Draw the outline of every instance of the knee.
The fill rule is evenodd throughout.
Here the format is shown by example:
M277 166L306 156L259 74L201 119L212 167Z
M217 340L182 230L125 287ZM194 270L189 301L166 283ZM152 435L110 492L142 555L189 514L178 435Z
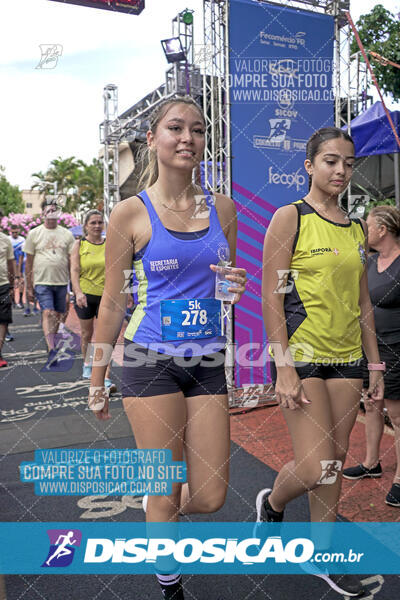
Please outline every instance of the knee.
M148 506L151 506L151 508L155 508L158 514L164 515L164 520L168 520L172 517L178 513L180 504L180 498L179 494L174 494L167 496L148 496Z
M309 491L313 489L319 485L321 479L322 473L322 469L320 464L314 464L316 465L311 465L301 470L302 471L296 475L298 479L300 484L304 487L305 491Z
M194 493L191 501L195 504L195 508L196 512L203 513L212 513L218 511L223 505L225 501L227 489L226 486L222 486L216 489L215 488L211 491ZM182 507L183 514L185 511L184 507Z

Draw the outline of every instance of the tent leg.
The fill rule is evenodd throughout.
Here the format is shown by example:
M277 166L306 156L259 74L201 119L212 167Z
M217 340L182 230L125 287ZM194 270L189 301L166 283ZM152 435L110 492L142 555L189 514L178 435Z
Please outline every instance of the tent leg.
M395 193L395 197L396 207L400 209L400 180L399 159L399 153L395 151L394 156L394 171Z

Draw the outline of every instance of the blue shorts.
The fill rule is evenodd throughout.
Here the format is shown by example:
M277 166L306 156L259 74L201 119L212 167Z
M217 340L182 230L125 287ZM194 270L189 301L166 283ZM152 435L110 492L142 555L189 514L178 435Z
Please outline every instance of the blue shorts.
M37 300L38 300L41 310L52 310L62 314L66 312L66 301L67 285L35 285L34 288Z

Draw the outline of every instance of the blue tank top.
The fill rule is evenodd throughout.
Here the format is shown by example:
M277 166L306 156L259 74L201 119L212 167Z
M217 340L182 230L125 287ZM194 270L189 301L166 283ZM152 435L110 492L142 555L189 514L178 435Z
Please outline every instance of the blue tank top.
M221 304L214 299L215 291L215 274L208 265L218 263L221 256L229 257L229 245L221 227L215 206L210 196L206 194L206 202L209 209L209 228L206 234L196 239L180 239L166 229L158 216L146 191L142 191L139 196L145 205L149 215L152 229L151 239L145 249L144 254L138 253L133 263L135 277L138 282L138 304L132 316L124 335L125 338L155 351L175 356L196 356L217 352L225 346L225 339L215 327L216 315L214 315L214 327L208 326L208 322L202 327L202 309L204 315L204 305L207 309L212 305L211 313L217 309L221 319ZM179 318L180 313L184 315L177 328L177 339L167 333L175 318ZM178 339L183 334L180 330L190 330L192 339ZM191 326L185 329L185 320L191 320ZM173 305L179 308L174 316L174 310ZM216 335L209 336L212 329ZM198 308L197 313L189 308Z

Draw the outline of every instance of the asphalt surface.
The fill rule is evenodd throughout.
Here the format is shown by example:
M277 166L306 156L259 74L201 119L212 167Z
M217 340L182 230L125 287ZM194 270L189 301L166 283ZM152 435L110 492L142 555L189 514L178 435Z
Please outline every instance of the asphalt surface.
M59 370L49 370L39 316L23 317L21 311L15 310L14 323L10 328L16 339L4 345L3 353L10 365L0 371L0 509L3 522L39 522L43 521L88 522L136 522L144 520L140 497L58 497L36 496L32 484L21 483L18 468L21 462L33 460L35 449L64 447L79 448L135 448L134 439L122 408L121 398L118 393L112 396L111 407L113 418L105 423L98 422L87 408L87 381L81 379L82 359L79 355L79 338L72 332L66 335L65 357ZM12 575L6 578L7 600L134 600L161 599L161 594L154 576L128 575L109 576L87 575ZM230 599L267 600L331 600L341 598L319 579L308 575L228 576L194 575L185 577L185 597L189 600L226 600ZM236 444L232 443L231 479L226 502L221 510L211 515L190 516L195 521L250 521L255 519L254 499L259 489L273 483L276 471ZM400 599L400 577L375 575L365 578L369 592L364 598L383 600ZM309 518L306 496L288 505L284 518L289 521L305 521ZM119 366L112 369L112 378L118 383L120 375Z

